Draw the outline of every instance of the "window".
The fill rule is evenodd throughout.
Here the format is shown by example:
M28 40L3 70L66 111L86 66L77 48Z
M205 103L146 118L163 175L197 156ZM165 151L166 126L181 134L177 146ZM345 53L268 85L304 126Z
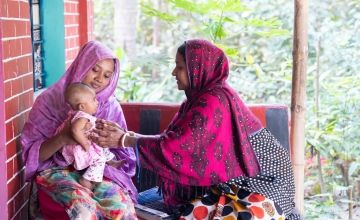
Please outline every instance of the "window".
M44 86L44 75L43 66L42 39L41 26L40 9L40 0L29 0L30 4L31 32L32 39L33 53L33 58L34 90L36 91L43 88Z

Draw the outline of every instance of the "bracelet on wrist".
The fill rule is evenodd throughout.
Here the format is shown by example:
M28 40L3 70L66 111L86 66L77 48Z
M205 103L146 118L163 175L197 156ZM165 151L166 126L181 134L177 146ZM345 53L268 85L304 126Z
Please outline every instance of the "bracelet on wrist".
M127 131L126 134L125 132L121 138L120 143L121 141L121 147L124 148L125 146L125 140L126 136L129 136L129 134Z

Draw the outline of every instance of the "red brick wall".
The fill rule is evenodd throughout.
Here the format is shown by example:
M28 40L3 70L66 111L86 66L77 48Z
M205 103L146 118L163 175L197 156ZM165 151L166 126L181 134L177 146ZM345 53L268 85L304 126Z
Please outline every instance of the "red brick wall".
M64 15L65 33L66 67L67 69L76 56L82 44L86 43L88 40L92 39L93 25L92 21L93 19L93 7L92 0L64 0Z
M93 11L94 13L93 4L93 0L87 0L87 28L88 26L87 33L87 37L88 37L87 41L95 39L94 38L94 16Z
M1 131L0 140L0 195L6 195L7 193L6 163L3 161L6 161L6 147L5 142L6 144L6 138L4 134L6 134L5 129L5 111L4 104L0 104L0 133ZM4 103L5 98L4 95L4 77L2 73L3 73L3 64L4 63L0 62L0 103ZM7 219L7 199L2 197L0 197L0 210L3 210L3 212L0 212L0 219ZM2 53L2 45L0 42L0 59L1 61ZM0 41L1 39L2 31L1 20L0 23ZM2 7L0 4L0 8ZM0 16L1 18L1 13Z
M2 195L1 199L6 198L8 219L27 219L27 209L29 185L24 182L24 168L21 157L21 148L19 143L20 133L31 107L33 100L33 89L32 54L31 35L29 7L27 0L1 0L0 23L2 32L0 38L1 38L2 54L1 58L3 79L3 83L4 93L5 119L5 132L6 166L7 170L6 175L2 173L0 178L6 178L7 188L7 198Z
M79 4L78 0L65 0L64 3L64 13L65 35L65 52L66 68L68 68L71 63L76 56L79 50Z
M27 219L27 212L29 189L29 184L24 182L24 166L21 157L21 146L19 142L20 133L33 103L33 77L31 33L29 6L28 0L0 0L0 102L5 104L0 105L0 202L0 219ZM81 44L92 39L92 0L81 1L75 0L64 0L65 10L64 15L65 23L66 63L67 67L75 57Z

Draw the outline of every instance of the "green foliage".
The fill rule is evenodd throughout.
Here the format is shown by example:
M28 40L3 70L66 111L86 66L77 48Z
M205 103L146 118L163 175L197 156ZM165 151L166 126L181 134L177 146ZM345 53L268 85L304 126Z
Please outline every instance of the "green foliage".
M338 187L347 187L345 180L348 177L350 186L356 186L356 178L359 178L360 131L359 133L360 126L358 118L360 114L360 109L359 105L360 101L360 76L357 70L360 68L358 60L360 45L359 37L360 35L358 28L360 24L358 17L359 5L356 1L336 1L331 1L311 2L309 11L314 11L309 16L309 23L313 24L309 30L309 40L308 95L307 132L306 136L308 145L308 152L313 148L318 150L324 158L329 161L328 165L324 167L324 178L328 180L326 183L332 183ZM317 45L320 40L321 45L320 54L320 108L317 114L314 104L314 99L315 92L313 87L315 78L316 66ZM349 200L346 196L336 202L338 206L344 208L342 201ZM325 210L313 211L319 213L329 213ZM330 166L333 172L327 173L325 169L329 169ZM348 171L346 173L341 172L341 167ZM307 181L315 177L316 173L314 176L308 176ZM306 203L306 208L312 207L310 203ZM307 212L309 219L311 219L311 211ZM331 193L331 188L327 188Z
M208 13L212 10L214 9L218 9L219 7L220 6L218 1L210 0L206 2L197 2L185 0L167 0L168 2L173 4L176 7L174 8L182 9L185 11L192 13L200 14L203 15Z
M94 14L96 18L96 19L94 23L95 36L94 37L99 40L110 48L114 49L115 48L114 43L114 39L113 35L114 31L114 27L113 22L114 12L113 8L114 8L113 0L103 0L99 1L94 1Z
M171 22L173 22L177 20L177 17L175 16L169 15L171 14L161 12L157 10L146 4L142 3L141 4L141 9L145 16L146 15L152 17L157 17L164 21Z
M161 1L166 5L165 10L154 9L154 1L144 0L141 4L141 8L143 13L140 17L141 27L151 27L152 23L149 23L148 14L154 19L158 19L165 22L162 26L163 33L161 34L162 38L167 40L162 42L159 49L168 48L166 53L170 57L174 57L175 46L180 44L185 40L191 38L207 38L214 42L225 51L225 52L231 59L232 64L231 75L229 81L240 92L244 95L245 99L257 99L263 102L269 100L276 101L276 97L283 96L288 98L290 93L291 77L290 52L284 43L284 39L289 44L291 38L290 31L284 28L281 21L276 14L262 16L255 11L256 6L249 6L244 4L240 1L229 0L225 1L197 1L175 0ZM278 63L281 68L280 71L273 71L278 68L268 63L262 61L264 56L263 51L267 54L266 46L265 49L258 48L264 36L272 40L267 44L273 44L281 48L286 48L285 53L289 56ZM143 30L138 33L139 39L139 44L141 48L151 48L151 39L148 30ZM251 84L253 80L247 80L249 77L254 80L258 79L264 84L259 87L263 86L273 90L273 95L269 95L269 90L261 90L255 93L256 87L249 85L248 86L240 85L236 82L242 82ZM163 94L160 99L174 101L180 101L184 96L168 96L169 93L159 91L157 92ZM165 83L163 88L170 91L176 86L170 81ZM152 48L151 53L144 56L141 50L140 56L148 58L156 56L156 49ZM268 81L274 78L278 79L276 85L269 85ZM171 69L167 68L168 74L170 74ZM139 67L139 62L135 64Z

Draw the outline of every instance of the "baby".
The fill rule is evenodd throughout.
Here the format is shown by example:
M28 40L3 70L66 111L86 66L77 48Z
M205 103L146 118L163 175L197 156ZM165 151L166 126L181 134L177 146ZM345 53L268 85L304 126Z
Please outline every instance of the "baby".
M80 144L76 145L67 145L62 148L61 152L64 158L69 165L72 164L76 170L82 170L87 168L79 181L81 185L91 190L93 189L93 182L97 183L102 182L105 165L105 163L116 167L121 165L122 161L116 161L112 159L116 156L107 148L103 148L88 140L89 135L97 135L91 132L95 127L96 117L92 116L96 113L98 106L98 100L97 102L95 91L84 83L73 83L66 88L65 95L65 100L71 107L73 111L71 111L69 120L71 120L71 131L72 137Z

